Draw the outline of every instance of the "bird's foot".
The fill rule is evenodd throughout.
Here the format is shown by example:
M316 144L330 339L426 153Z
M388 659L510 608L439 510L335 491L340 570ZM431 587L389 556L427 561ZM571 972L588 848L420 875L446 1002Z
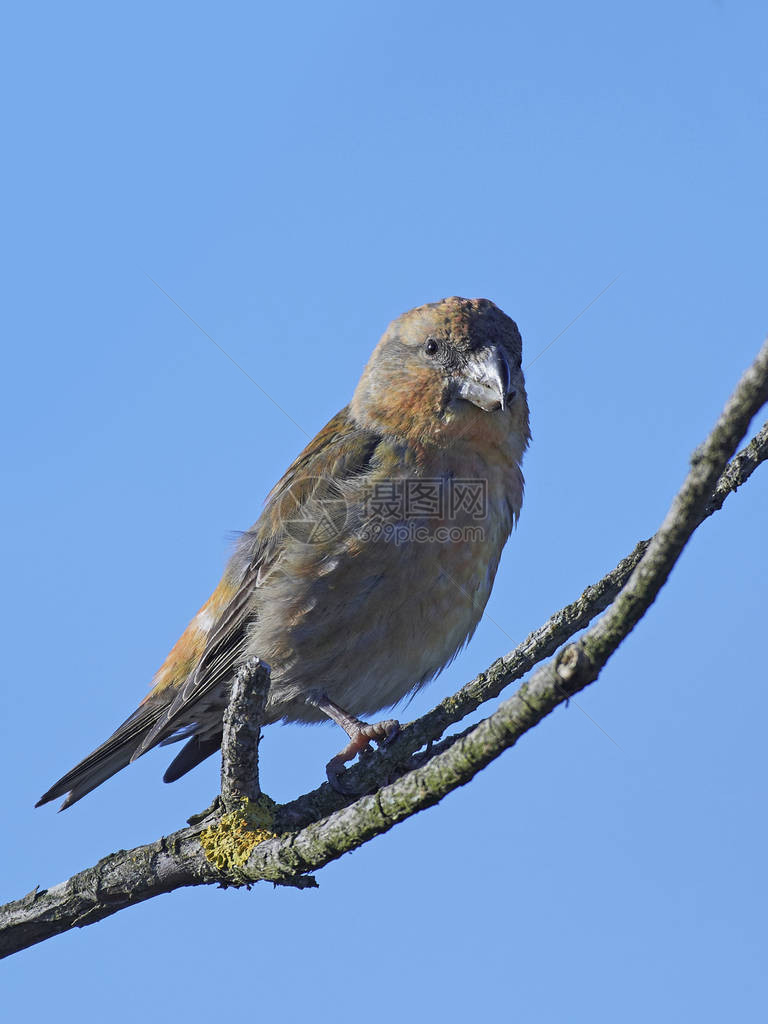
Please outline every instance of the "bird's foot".
M370 748L370 741L375 741L379 747L387 746L397 735L400 727L398 721L393 719L370 724L362 721L349 713L329 699L323 691L314 690L307 693L305 698L308 703L317 708L334 721L346 732L350 739L349 744L326 764L326 773L328 782L335 791L343 795L359 795L343 784L342 778L346 771L345 765L363 751Z
M326 764L326 773L329 784L337 792L346 796L357 795L349 786L344 784L343 777L346 773L346 763L353 760L357 755L370 748L371 741L376 742L379 747L387 746L398 735L400 727L399 722L393 719L370 724L354 719L348 723L350 727L344 726L350 737L350 742L334 757Z

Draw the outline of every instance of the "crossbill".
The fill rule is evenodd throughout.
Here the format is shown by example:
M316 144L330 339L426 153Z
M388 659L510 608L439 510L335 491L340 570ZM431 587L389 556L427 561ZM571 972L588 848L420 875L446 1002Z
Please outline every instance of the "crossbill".
M154 677L151 690L137 708L106 741L53 785L37 805L65 795L63 810L154 746L186 740L163 778L173 782L220 748L227 698L237 666L256 656L272 668L264 723L333 720L345 730L350 741L325 769L332 785L341 789L344 765L373 740L385 744L398 732L395 719L369 724L359 718L393 706L435 676L473 635L490 594L502 550L518 517L523 495L522 457L529 440L528 407L521 364L522 344L517 325L490 300L453 297L414 309L393 321L372 353L351 400L308 444L270 493L256 525L242 535L216 589L190 623Z

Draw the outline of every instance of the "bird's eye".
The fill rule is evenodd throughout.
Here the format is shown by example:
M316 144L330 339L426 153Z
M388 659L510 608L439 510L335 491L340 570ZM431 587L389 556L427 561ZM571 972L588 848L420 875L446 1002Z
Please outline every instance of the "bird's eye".
M438 349L438 342L434 338L430 338L425 342L424 349L425 353L429 356L433 356L437 353Z

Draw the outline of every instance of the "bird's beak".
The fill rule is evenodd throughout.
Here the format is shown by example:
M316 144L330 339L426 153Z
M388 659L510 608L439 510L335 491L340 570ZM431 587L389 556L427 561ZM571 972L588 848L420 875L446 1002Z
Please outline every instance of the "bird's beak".
M494 346L488 345L473 352L464 368L459 381L458 393L461 398L471 402L484 411L488 412L505 409L508 401L514 398L514 391L510 389L510 368L504 353Z

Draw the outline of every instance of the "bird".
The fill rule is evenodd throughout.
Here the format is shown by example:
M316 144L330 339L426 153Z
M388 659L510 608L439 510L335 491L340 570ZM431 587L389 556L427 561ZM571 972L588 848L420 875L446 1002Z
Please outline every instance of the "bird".
M47 790L36 807L63 795L62 811L155 746L186 741L163 775L167 783L179 778L220 749L228 697L237 668L255 656L270 666L271 676L263 723L335 721L350 740L325 768L329 784L343 792L346 765L373 741L384 746L398 734L396 718L369 723L363 719L396 705L436 676L471 639L489 598L502 551L519 516L523 498L522 459L530 439L528 404L522 367L522 340L516 323L490 300L453 296L415 308L393 320L374 349L349 402L306 446L268 495L255 526L241 534L219 584L188 625L153 678L150 692L110 737Z

